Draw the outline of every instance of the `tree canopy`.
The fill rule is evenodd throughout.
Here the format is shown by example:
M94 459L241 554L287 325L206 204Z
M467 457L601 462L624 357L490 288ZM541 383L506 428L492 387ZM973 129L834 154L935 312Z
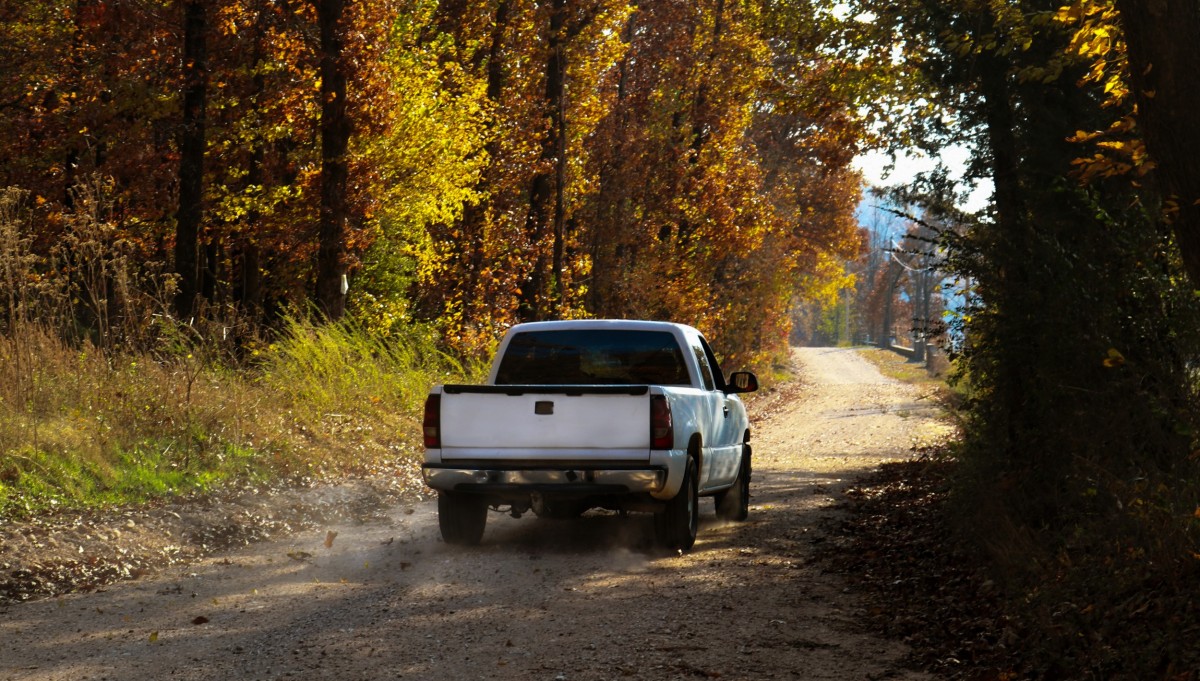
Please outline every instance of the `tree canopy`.
M41 0L4 7L0 120L13 135L0 153L0 185L19 188L33 197L31 228L44 258L75 210L74 188L92 177L106 177L115 238L135 246L137 267L170 273L174 315L235 314L268 322L283 308L311 305L334 319L348 310L380 331L412 323L432 323L455 349L484 351L504 328L515 321L574 316L648 316L689 322L728 340L728 353L759 362L785 347L792 299L822 288L860 248L853 212L860 181L849 163L869 133L856 88L873 76L830 43L831 3L590 0L312 0Z

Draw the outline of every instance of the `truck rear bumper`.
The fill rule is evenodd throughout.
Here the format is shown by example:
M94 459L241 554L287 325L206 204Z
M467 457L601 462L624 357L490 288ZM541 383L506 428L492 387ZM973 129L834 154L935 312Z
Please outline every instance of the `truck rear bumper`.
M553 492L610 494L621 493L658 493L666 486L667 470L660 468L626 469L595 469L577 468L520 470L437 465L426 464L422 469L425 483L435 489L449 491L472 491L485 492L489 490Z

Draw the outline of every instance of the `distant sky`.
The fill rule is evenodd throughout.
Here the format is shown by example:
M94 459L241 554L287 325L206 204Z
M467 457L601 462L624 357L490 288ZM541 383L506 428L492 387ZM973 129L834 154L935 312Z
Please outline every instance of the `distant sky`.
M936 166L934 159L924 156L902 156L896 159L895 167L890 174L885 174L885 169L889 162L887 155L879 152L873 152L858 156L854 166L862 171L866 182L872 186L887 186L906 183L914 179L918 173L931 170ZM961 178L970 151L962 147L955 146L946 148L942 154L942 159L956 178ZM986 206L992 191L991 182L985 181L977 185L961 208L970 211L976 211Z

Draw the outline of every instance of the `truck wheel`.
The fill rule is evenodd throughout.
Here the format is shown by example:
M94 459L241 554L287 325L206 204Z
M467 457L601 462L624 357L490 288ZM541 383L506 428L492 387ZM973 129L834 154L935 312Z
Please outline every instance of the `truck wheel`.
M749 444L744 444L743 449L742 463L733 486L729 489L715 495L717 516L723 520L736 521L744 521L748 518L750 492L749 488L751 475L751 448Z
M478 496L445 491L439 491L438 502L439 526L442 538L447 544L466 545L475 545L480 542L486 524L487 514L487 504L485 498Z
M685 470L684 478L680 489L676 496L667 502L666 508L655 515L655 528L658 542L667 548L686 551L691 549L696 539L698 524L699 502L695 459L689 457Z

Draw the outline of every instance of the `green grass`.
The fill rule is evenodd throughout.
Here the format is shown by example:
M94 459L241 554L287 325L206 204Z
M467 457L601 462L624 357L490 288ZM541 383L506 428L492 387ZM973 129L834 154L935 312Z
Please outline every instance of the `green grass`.
M113 506L140 502L181 493L210 491L226 480L251 478L260 473L254 452L229 446L227 454L218 461L187 461L171 455L171 442L159 447L150 442L131 451L118 451L109 459L61 451L27 450L5 454L4 482L0 484L0 497L5 515L71 508Z
M429 386L441 380L473 380L479 371L464 368L438 350L431 333L420 330L384 339L350 321L323 326L294 318L272 343L253 346L234 362L231 347L188 330L186 343L172 343L169 350L134 355L71 345L36 327L23 327L0 338L0 518L57 509L99 507L143 502L155 498L211 490L233 481L264 478L336 476L416 465L420 411Z
M865 358L878 368L883 375L910 384L932 385L945 384L944 379L929 372L926 368L924 363L911 362L901 354L888 350L871 347L861 347L857 349L859 355Z
M947 409L947 413L954 414L959 406L968 398L971 387L969 380L949 381L948 377L954 369L942 359L943 369L939 371L932 371L923 363L911 362L899 353L874 347L859 347L855 351L878 368L883 375L896 380L921 387L928 395Z

